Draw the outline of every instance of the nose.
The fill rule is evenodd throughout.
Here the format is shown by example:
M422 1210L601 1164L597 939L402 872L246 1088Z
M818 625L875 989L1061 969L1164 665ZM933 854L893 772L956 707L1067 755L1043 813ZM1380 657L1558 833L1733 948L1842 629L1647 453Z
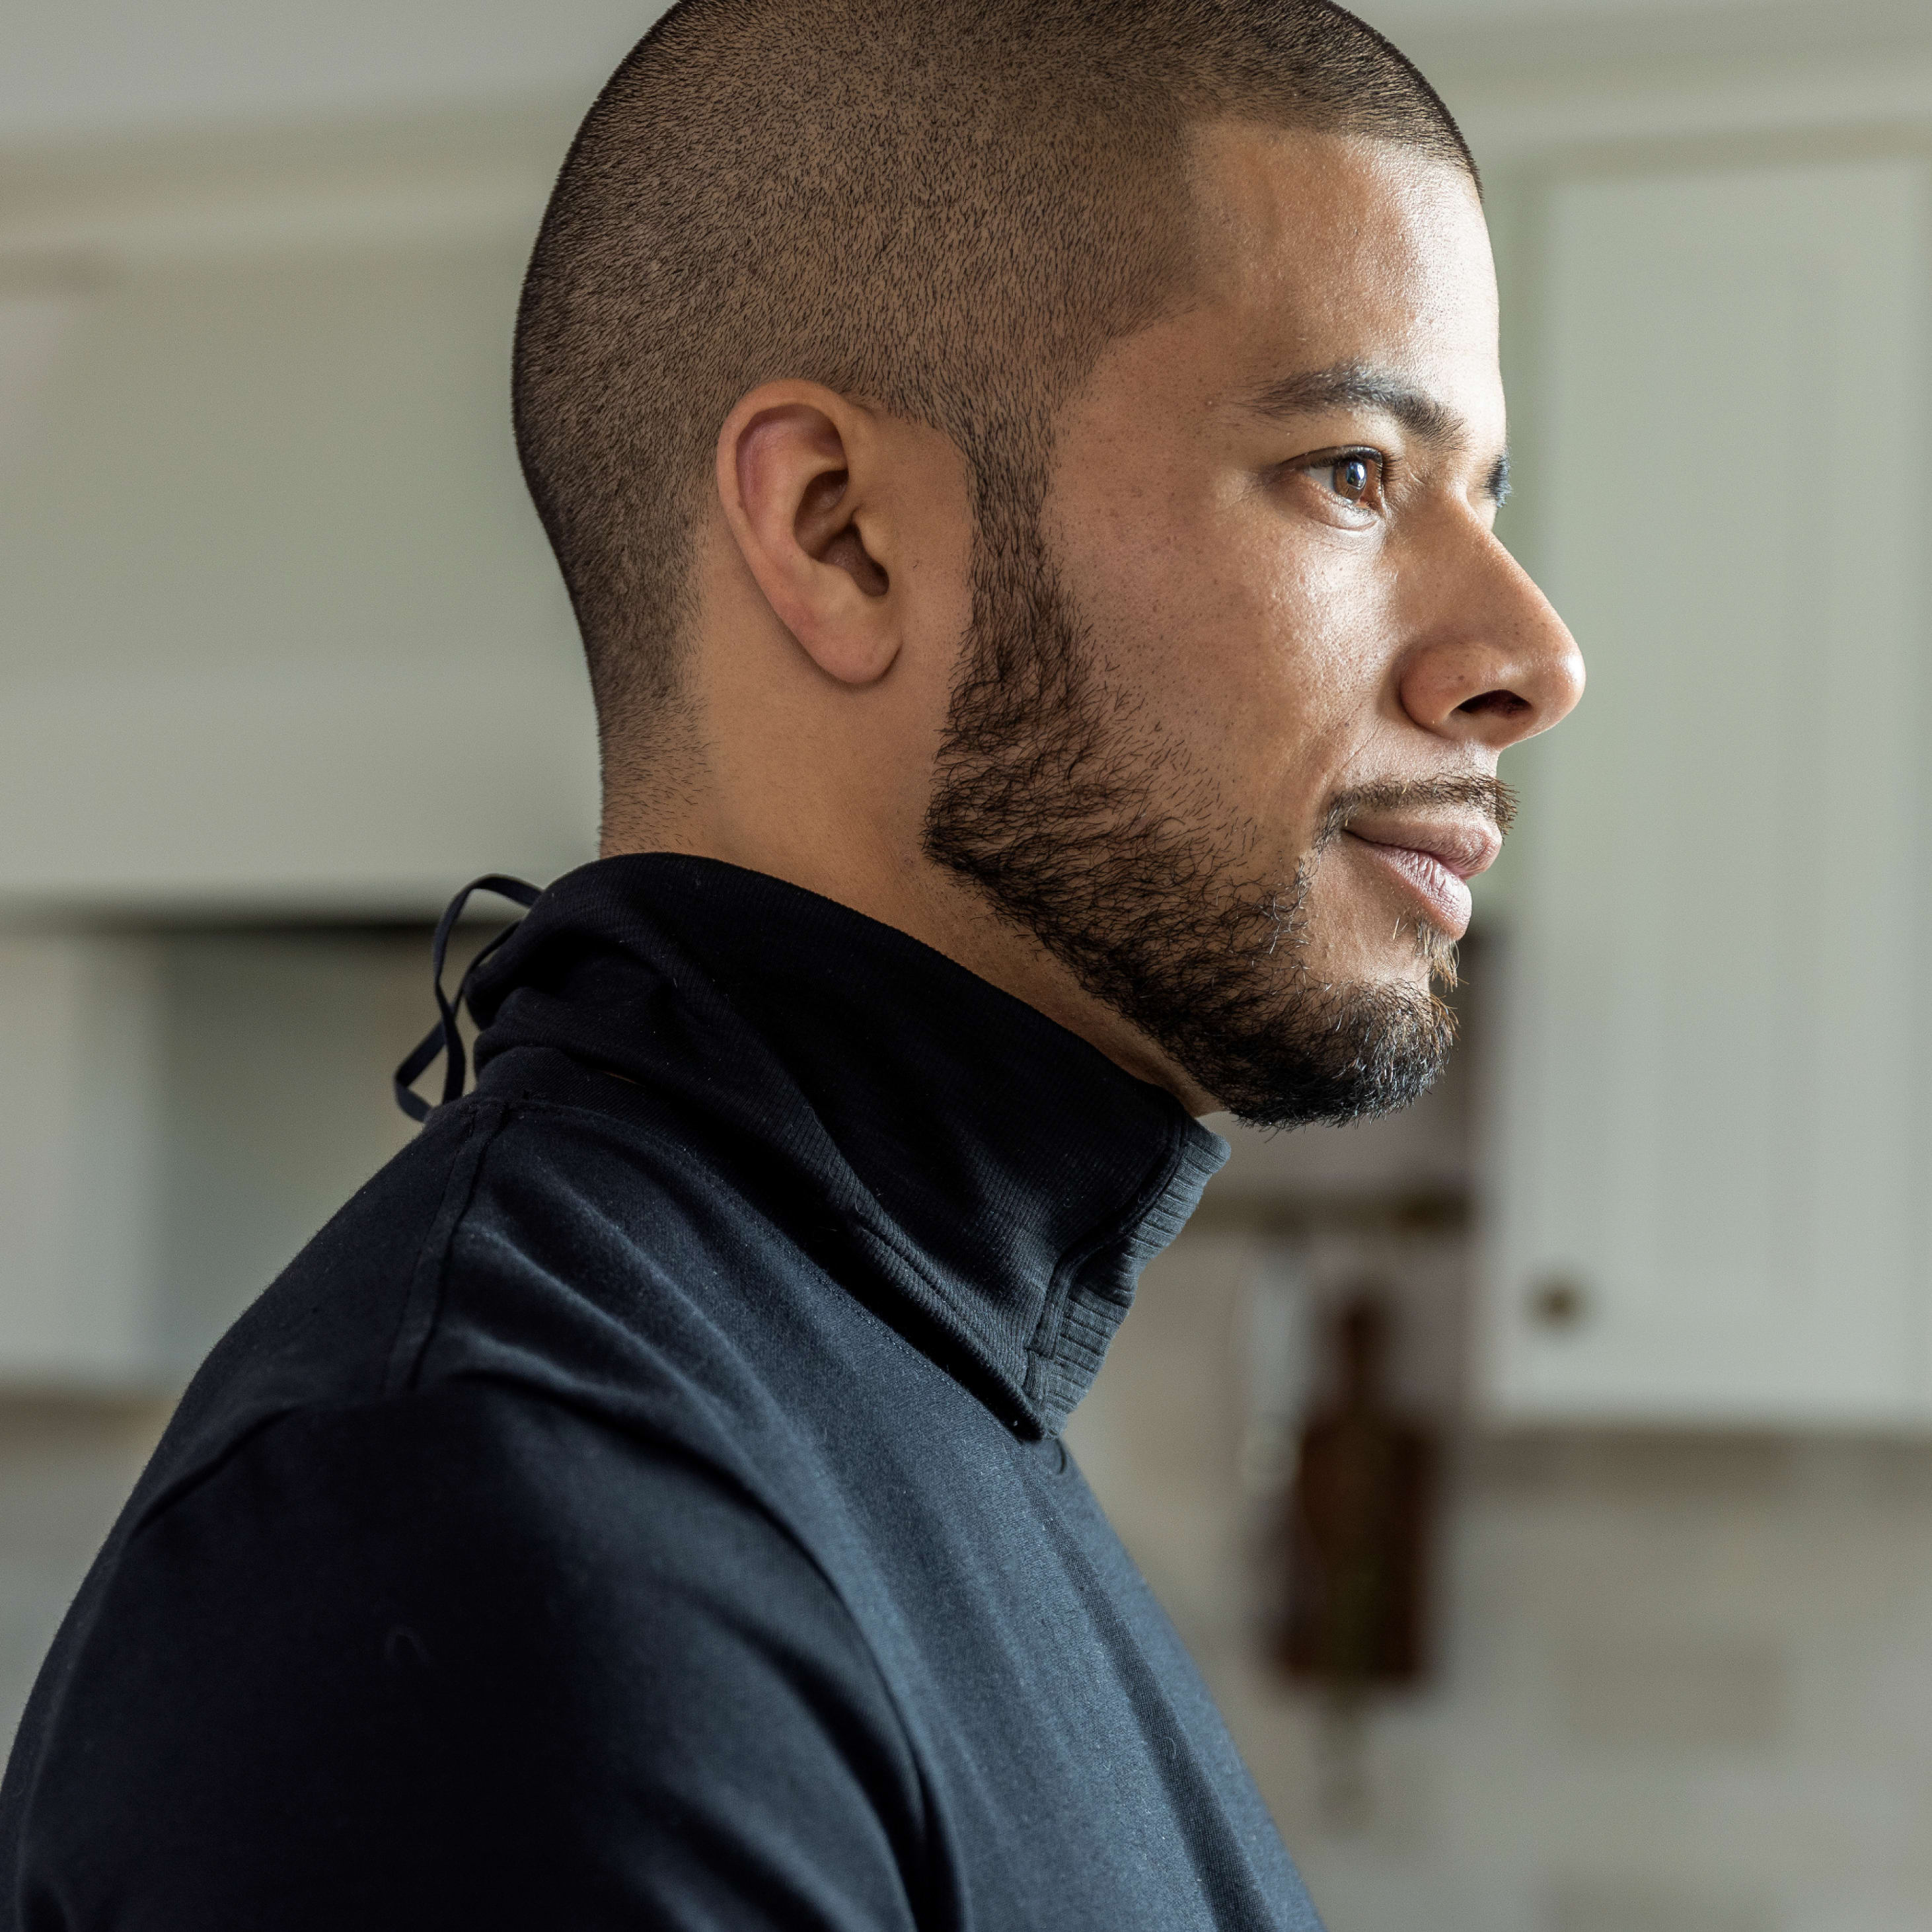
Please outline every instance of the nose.
M1583 693L1585 673L1582 655L1566 626L1532 579L1494 538L1485 532L1475 569L1466 572L1444 572L1438 580L1442 604L1402 662L1399 686L1402 706L1416 724L1437 735L1498 752L1556 724L1573 709Z

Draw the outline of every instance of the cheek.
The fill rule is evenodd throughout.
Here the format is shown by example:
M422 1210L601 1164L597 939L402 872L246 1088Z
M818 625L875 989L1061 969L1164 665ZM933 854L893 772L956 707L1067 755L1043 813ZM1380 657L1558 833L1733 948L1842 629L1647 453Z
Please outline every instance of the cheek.
M1374 629L1352 574L1330 558L1318 555L1282 562L1268 578L1258 583L1257 635L1265 636L1268 648L1256 658L1257 674L1274 687L1270 694L1280 704L1298 705L1314 718L1346 706L1370 669L1365 641Z
M1237 494L1233 489L1192 514L1185 503L1142 502L1107 521L1105 540L1069 557L1075 592L1115 688L1131 694L1151 728L1180 742L1193 769L1212 774L1225 803L1260 826L1279 851L1299 850L1376 716L1380 656L1373 644L1387 628L1364 559L1315 535L1296 542L1278 509L1257 492Z
M1292 821L1297 836L1304 836L1376 725L1384 666L1378 641L1386 622L1357 559L1316 542L1294 553L1279 539L1254 545L1248 568L1234 577L1214 646L1214 684L1222 695L1222 726L1232 766L1241 774L1250 808L1257 817Z

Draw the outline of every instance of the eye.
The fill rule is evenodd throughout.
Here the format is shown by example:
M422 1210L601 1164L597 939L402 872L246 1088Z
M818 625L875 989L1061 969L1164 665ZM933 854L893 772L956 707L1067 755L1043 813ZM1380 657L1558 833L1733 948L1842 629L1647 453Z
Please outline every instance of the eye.
M1332 494L1351 506L1371 510L1378 506L1382 491L1383 461L1378 452L1366 450L1352 450L1320 457L1305 466L1306 472L1327 486Z

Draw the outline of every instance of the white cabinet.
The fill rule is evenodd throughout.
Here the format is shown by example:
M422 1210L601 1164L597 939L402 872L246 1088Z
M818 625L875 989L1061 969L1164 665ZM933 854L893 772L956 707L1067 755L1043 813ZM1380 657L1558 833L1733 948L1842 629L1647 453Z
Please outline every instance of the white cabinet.
M152 1379L155 1244L163 1154L156 950L146 942L38 935L0 938L0 1379L33 1386L124 1386Z
M550 877L594 854L597 780L590 701L566 597L518 472L509 424L509 346L519 278L534 218L364 240L354 230L388 219L380 181L344 218L349 232L289 237L299 208L271 205L266 232L230 235L215 210L188 239L109 236L106 268L32 292L0 299L0 908L255 908L386 916L433 912L464 880L492 869ZM6 257L14 211L0 211L0 266ZM31 238L41 259L65 232Z
M433 1018L425 933L318 930L82 935L41 933L0 938L0 1386L134 1390L178 1387L220 1334L412 1130L392 1101L389 1072ZM459 954L476 944L473 928L458 935Z
M1536 376L1528 398L1540 575L1584 647L1590 688L1574 717L1527 753L1491 1228L1486 1363L1492 1406L1514 1418L1898 1424L1932 1419L1932 1190L1928 1190L1928 700L1922 581L1926 548L1927 171L1919 160L1865 159L1573 179L1546 190L1541 210Z

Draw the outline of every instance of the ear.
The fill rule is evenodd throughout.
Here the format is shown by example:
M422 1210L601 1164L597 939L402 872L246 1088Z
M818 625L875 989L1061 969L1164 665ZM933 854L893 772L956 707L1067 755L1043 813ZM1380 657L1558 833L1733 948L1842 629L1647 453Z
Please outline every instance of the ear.
M764 385L742 398L722 426L716 450L717 487L727 522L745 562L776 616L819 669L844 684L866 685L884 676L898 654L898 619L887 560L891 541L884 477L884 451L869 412L818 385L787 381Z

